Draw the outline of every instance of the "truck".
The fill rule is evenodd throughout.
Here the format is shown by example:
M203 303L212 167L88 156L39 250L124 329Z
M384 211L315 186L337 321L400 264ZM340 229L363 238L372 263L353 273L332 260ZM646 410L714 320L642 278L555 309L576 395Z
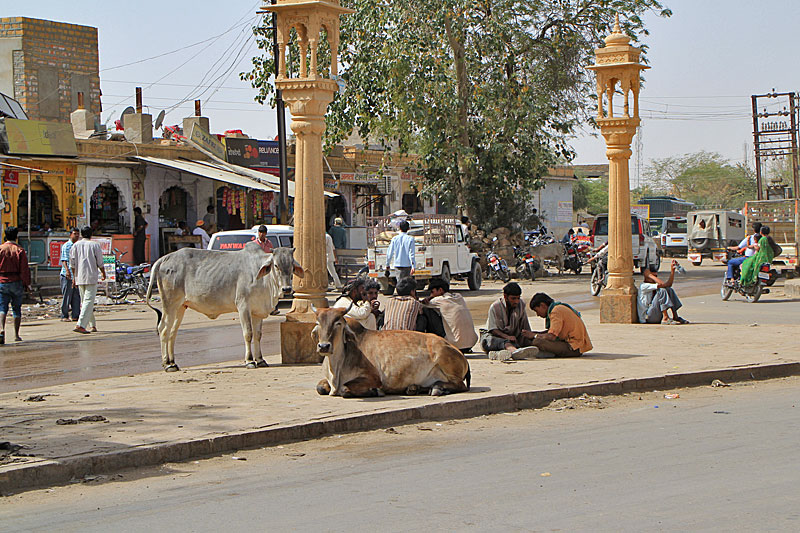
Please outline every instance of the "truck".
M416 268L414 275L418 288L423 288L431 278L439 277L448 282L452 279L466 279L470 290L479 290L482 280L482 269L477 255L469 250L461 222L453 215L415 215L408 218L410 228L408 233L415 239ZM383 295L390 295L394 293L398 277L396 269L391 268L387 278L387 251L392 238L399 233L393 223L393 217L377 217L368 219L367 245L368 276L378 281L381 285Z
M763 200L751 201L746 202L744 210L748 228L752 228L753 223L758 222L770 227L770 235L783 249L781 255L773 258L773 264L777 266L781 273L790 278L800 273L800 266L798 262L798 251L800 247L799 239L800 235L800 199L793 198L791 199Z

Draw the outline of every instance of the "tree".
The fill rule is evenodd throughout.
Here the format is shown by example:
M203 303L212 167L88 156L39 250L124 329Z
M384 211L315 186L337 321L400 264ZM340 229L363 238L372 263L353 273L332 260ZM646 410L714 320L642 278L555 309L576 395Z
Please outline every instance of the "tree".
M742 164L733 164L718 153L702 152L652 160L645 170L645 177L653 188L694 203L700 207L732 209L741 209L747 200L756 198L756 183L753 171Z
M578 126L592 120L586 110L593 105L594 85L585 67L590 63L593 50L610 31L614 13L623 13L625 28L633 37L647 33L640 16L650 9L665 17L672 13L657 0L419 0L412 2L387 2L383 0L342 0L342 4L357 11L342 18L340 55L346 88L328 108L326 145L337 143L357 127L363 138L373 134L384 140L398 140L402 151L416 154L427 192L442 193L480 225L490 226L509 219L522 222L531 197L549 166L574 157L569 142ZM265 56L254 58L254 70L244 74L259 91L257 100L269 99L272 89L268 82L272 66L270 30L258 29L260 47L268 51Z

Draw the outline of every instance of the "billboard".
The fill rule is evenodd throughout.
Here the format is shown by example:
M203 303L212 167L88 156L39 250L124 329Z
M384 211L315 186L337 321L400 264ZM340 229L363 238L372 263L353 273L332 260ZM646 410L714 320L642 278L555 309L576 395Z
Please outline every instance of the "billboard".
M258 140L258 149L260 165L258 166L275 168L279 168L280 164L279 151L279 141L270 141Z
M259 153L259 141L247 138L225 138L224 142L226 153L226 162L245 167L256 167L261 165Z
M206 131L201 127L194 123L188 137L189 141L210 153L219 159L225 160L225 147L215 136Z
M41 121L6 118L5 123L9 154L62 156L77 157L77 150L72 125L68 123L58 123Z

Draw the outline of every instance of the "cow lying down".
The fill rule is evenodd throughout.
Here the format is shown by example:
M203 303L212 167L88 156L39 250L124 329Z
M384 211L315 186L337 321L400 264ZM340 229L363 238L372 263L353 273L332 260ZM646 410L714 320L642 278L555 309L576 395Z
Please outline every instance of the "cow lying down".
M471 377L468 361L458 349L443 338L432 334L409 331L374 331L363 328L357 321L344 317L347 309L331 308L316 310L317 324L313 332L318 341L318 351L324 357L323 366L326 377L317 386L317 392L322 395L336 395L346 397L361 397L382 396L386 394L409 394L428 393L434 396L469 390Z
M174 358L174 346L177 333L187 307L214 319L222 314L235 312L239 313L245 344L245 363L247 368L266 367L261 350L262 322L275 308L281 295L291 290L292 274L303 277L303 270L293 257L294 248L276 248L272 254L265 253L256 242L250 242L240 251L219 251L191 248L184 248L162 257L153 265L146 298L147 305L157 313L163 366L167 372L179 370ZM163 313L149 303L154 286L158 287L162 302Z

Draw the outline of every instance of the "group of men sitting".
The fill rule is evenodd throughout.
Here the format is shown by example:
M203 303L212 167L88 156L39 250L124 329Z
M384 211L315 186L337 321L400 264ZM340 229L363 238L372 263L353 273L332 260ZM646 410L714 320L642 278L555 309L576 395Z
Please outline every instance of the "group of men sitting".
M450 291L449 283L439 278L432 279L429 286L430 295L420 301L416 294L416 281L412 278L403 278L397 283L395 296L388 299L382 311L378 297L380 286L377 282L357 279L347 285L333 307L348 309L346 316L356 320L366 329L407 330L431 333L444 337L464 353L470 352L478 341L472 316L463 297ZM545 331L531 331L520 286L512 281L504 287L502 297L491 305L485 329L481 329L480 346L493 360L501 360L559 357L577 357L593 348L579 312L567 304L555 301L546 294L538 293L531 299L530 308L545 321Z

